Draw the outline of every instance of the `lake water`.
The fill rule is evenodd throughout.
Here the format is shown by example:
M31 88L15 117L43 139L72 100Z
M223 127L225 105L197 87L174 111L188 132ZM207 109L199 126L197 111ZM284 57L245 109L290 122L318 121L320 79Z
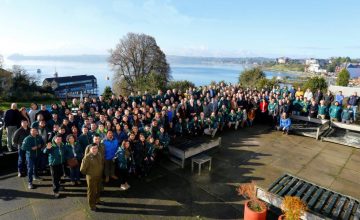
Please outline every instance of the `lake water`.
M43 61L34 61L30 60L20 61L5 60L5 68L11 68L12 65L22 65L27 71L27 72L38 78L42 82L46 78L54 76L55 71L57 71L59 76L82 75L95 75L98 81L99 90L100 94L104 90L105 86L111 86L113 73L106 62L89 63L71 62ZM211 81L219 81L223 80L230 83L237 83L238 81L239 73L246 68L242 65L218 64L214 65L208 64L193 64L170 63L171 73L173 80L188 80L193 82L197 86L210 84ZM294 77L294 73L274 72L265 71L267 78L278 77ZM41 69L41 75L37 75L37 69Z

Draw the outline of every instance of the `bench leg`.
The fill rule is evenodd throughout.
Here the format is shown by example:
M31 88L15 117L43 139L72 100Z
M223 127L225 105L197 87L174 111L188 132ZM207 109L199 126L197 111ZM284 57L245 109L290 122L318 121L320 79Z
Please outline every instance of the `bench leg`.
M201 175L201 164L198 164L198 175Z
M210 159L209 164L209 171L211 171L212 159Z

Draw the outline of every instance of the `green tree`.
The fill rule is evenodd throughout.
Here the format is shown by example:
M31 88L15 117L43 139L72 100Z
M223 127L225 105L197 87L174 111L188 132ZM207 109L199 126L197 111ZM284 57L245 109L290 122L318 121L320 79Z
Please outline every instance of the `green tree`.
M170 81L168 84L168 89L172 89L174 88L183 92L187 89L191 87L195 87L194 83L191 82L187 80L180 80L178 81Z
M259 68L251 68L253 69L244 70L244 71L240 73L239 82L240 86L245 87L256 87L257 83L261 80L265 78L266 80L265 73Z
M166 85L171 78L170 71L170 67L163 52L157 44L155 39L151 36L143 34L128 33L126 36L124 36L116 46L114 50L110 50L109 62L114 72L114 87L121 87L119 88L115 88L116 91L121 91L125 93L137 90L144 90L143 88L139 88L139 86L148 85L143 83L149 74L153 74L151 77L162 81L158 84L151 86L155 87L158 85Z
M344 68L345 69L343 69L339 72L337 77L336 84L339 86L347 86L349 82L350 76L350 74L348 70Z
M316 89L321 89L324 93L327 90L328 86L328 85L324 77L316 76L311 78L310 78L303 84L303 88L305 89L310 88L310 89L312 92L316 92L318 90Z
M107 100L110 99L113 93L111 87L110 86L106 86L102 95L106 101Z
M274 77L271 79L263 78L259 79L256 83L256 88L260 90L260 89L265 88L273 89L272 88L274 87L272 86L277 86L279 85L279 81Z

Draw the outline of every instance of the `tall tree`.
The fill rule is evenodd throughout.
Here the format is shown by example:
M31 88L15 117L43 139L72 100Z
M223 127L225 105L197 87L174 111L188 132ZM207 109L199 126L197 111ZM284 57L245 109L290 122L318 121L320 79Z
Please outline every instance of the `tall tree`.
M113 93L110 86L106 86L102 95L103 96L105 100L107 100L111 98Z
M243 87L256 87L258 82L261 80L266 78L265 73L259 68L251 68L253 69L244 70L244 71L240 73L239 82L239 84Z
M318 88L324 92L327 90L328 86L328 85L324 77L316 76L311 78L310 78L305 82L303 86L305 89L309 88L312 92L316 92Z
M339 86L348 86L349 81L350 77L350 75L349 71L345 68L343 69L339 72L337 77L336 84Z
M158 75L158 78L162 80L161 85L166 85L169 81L171 77L169 64L167 63L166 56L157 44L155 39L151 36L143 34L129 33L121 39L114 49L110 50L110 55L109 62L114 72L114 87L117 92L121 86L120 91L125 92L139 90L143 90L142 88L138 88L139 85L139 81L143 81L150 73Z

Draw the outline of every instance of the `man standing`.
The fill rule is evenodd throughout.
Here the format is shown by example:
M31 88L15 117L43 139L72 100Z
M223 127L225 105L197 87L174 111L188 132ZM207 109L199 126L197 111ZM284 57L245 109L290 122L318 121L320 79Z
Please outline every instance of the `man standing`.
M96 143L89 145L89 153L85 155L84 159L82 161L80 169L81 173L85 174L86 175L87 187L87 193L88 203L92 211L97 211L96 204L101 204L102 202L100 200L100 195L101 187L99 187L101 184L102 175L103 171L103 157L99 151L98 146Z
M48 142L46 148L44 149L44 153L48 153L49 155L48 159L53 185L53 190L55 198L59 198L60 182L61 177L63 174L63 169L62 165L65 161L65 150L64 145L62 142L62 136L58 134L54 137L54 143Z
M30 130L30 135L25 138L23 142L22 147L26 152L26 158L28 173L28 183L29 181L28 188L30 189L34 189L34 187L32 183L34 178L35 179L40 179L37 177L38 159L40 154L40 150L44 143L43 142L42 138L38 135L38 131L35 127Z
M114 158L119 146L118 140L113 137L113 133L110 129L109 131L107 131L106 137L103 142L105 147L105 182L108 183L109 181L109 177L116 180L117 179L118 179L115 175L115 165Z
M352 107L353 113L353 118L355 122L356 120L356 118L357 110L360 98L358 97L357 92L354 92L352 96L350 96L348 100L348 104Z
M14 134L18 127L20 127L20 123L21 117L20 113L17 108L17 104L16 103L12 103L11 105L11 109L7 110L5 113L4 117L5 127L7 131L7 143L8 151L11 152L13 151L12 141Z
M28 126L28 122L27 120L23 120L21 123L21 127L15 131L14 136L12 141L14 146L18 148L18 177L21 177L25 171L25 159L26 151L22 148L22 144L25 138L30 135L30 130Z

